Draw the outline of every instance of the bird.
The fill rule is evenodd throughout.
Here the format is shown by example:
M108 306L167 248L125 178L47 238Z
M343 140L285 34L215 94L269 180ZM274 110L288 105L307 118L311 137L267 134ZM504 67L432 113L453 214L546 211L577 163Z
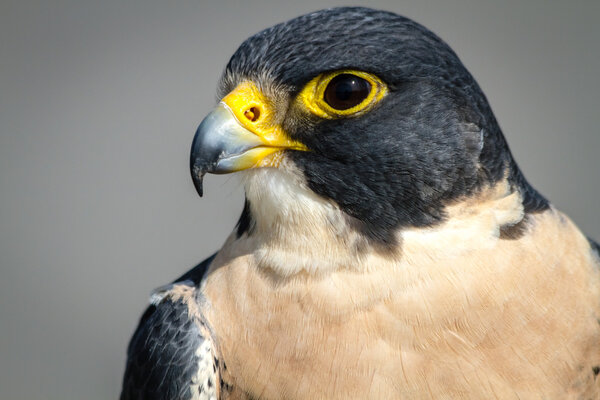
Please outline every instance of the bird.
M238 173L245 190L245 205L237 224L221 249L173 282L155 290L128 347L121 400L162 399L600 399L600 247L528 182L514 159L485 94L452 49L426 27L395 13L361 7L341 7L316 11L270 27L246 39L228 61L218 85L218 105L201 121L193 140L190 161L192 179L201 197L203 175Z

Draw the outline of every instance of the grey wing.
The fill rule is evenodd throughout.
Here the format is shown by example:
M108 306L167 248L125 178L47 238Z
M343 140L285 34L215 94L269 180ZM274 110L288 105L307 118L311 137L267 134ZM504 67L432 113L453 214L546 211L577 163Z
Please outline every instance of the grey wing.
M199 296L197 287L190 279L167 286L153 297L153 304L145 311L129 345L125 372L120 400L205 400L219 398L220 382L217 351L208 325L201 313L199 306L202 300Z

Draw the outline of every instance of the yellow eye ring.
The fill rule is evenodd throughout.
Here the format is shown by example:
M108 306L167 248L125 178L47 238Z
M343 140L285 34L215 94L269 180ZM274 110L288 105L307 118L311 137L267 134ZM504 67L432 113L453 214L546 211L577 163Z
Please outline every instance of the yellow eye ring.
M353 116L361 114L369 110L387 94L388 90L387 86L375 75L363 71L351 70L339 70L337 71L324 73L319 75L308 82L299 95L300 102L311 112L320 117L329 119ZM358 95L349 93L342 88L342 96L354 96L354 99L357 104L353 104L351 97L349 103L339 102L342 107L335 108L330 104L332 100L327 101L331 96L328 92L332 91L331 85L344 78L351 81L354 85L358 85L361 91ZM343 106L345 104L350 106Z

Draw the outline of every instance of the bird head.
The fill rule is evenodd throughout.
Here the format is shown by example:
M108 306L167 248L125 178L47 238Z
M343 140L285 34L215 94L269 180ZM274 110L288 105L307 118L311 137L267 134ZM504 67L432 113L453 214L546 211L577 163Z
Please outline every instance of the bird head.
M397 232L402 229L432 226L444 222L446 206L508 178L515 191L527 185L519 173L484 94L451 48L430 31L410 19L388 12L356 7L328 9L301 16L267 29L247 39L230 59L219 85L222 100L199 126L192 148L191 163L192 177L201 195L203 174L246 171L246 206L238 230L239 235L251 232L255 224L268 220L271 232L280 229L276 224L310 224L310 215L320 208L324 223L335 229L333 220L344 220L345 226L366 241L383 248L397 244ZM294 208L304 209L304 213L293 213Z

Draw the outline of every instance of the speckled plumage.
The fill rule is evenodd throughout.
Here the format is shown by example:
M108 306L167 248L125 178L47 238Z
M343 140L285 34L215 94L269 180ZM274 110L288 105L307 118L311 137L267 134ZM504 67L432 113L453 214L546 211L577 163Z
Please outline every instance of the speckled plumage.
M220 374L217 368L218 358L210 329L199 309L203 299L196 287L213 258L211 257L173 283L157 290L153 293L150 306L143 315L129 346L127 362L121 400L153 400L166 399L189 400L216 400L220 391Z
M317 11L269 28L244 41L228 63L218 88L222 97L247 80L256 84L273 104L274 118L291 138L305 145L308 151L286 150L275 168L253 168L242 173L247 197L240 221L222 249L163 291L144 315L130 345L122 399L265 399L418 399L492 398L600 399L600 275L598 245L587 238L526 181L513 158L484 94L456 55L441 39L415 22L392 13L357 7ZM305 111L295 99L305 84L322 72L349 68L376 74L390 91L371 111L347 118L322 119Z

